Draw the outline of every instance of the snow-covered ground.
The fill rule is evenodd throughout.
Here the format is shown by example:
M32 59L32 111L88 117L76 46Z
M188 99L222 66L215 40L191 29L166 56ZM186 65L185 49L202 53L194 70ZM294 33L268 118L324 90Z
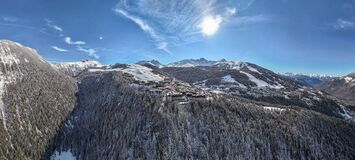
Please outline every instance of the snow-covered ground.
M339 104L340 108L341 106L342 111L340 113L344 118L345 119L349 119L353 122L355 122L355 117L351 116L350 110L349 112L344 105Z
M247 67L250 71L258 73L259 74L263 74L261 73L256 69L248 65L247 66Z
M239 70L245 66L246 66L248 65L244 62L238 61L224 61L222 62L217 62L216 65L220 67L224 67L228 69L230 69Z
M255 77L252 75L243 71L239 71L242 73L248 76L249 80L253 82L257 85L258 88L263 88L267 87L275 89L280 89L285 87L280 84L278 85L271 85L268 83Z
M238 85L239 87L244 89L247 88L246 86L242 84L237 81L232 77L230 76L232 75L227 75L223 77L222 78L222 82L229 83L233 83Z
M355 79L351 77L345 77L344 79L346 83L348 83L355 82Z
M102 67L103 65L96 61L82 61L78 62L69 62L57 63L53 63L53 66L58 69L62 70L68 73L70 73L74 76L75 76L86 69L94 67Z
M274 107L263 107L264 110L265 108L265 110L273 112L273 111L282 112L286 110L286 109Z
M62 152L54 151L56 152L52 155L51 160L74 160L78 159L70 152L72 151L66 151Z
M133 75L136 80L147 82L148 81L154 81L156 82L163 81L165 77L154 73L153 74L153 70L150 68L136 64L130 64L132 65L127 65L127 68L123 68L105 69L89 69L90 72L100 72L115 71L119 71Z
M227 75L223 77L222 76L222 81L225 82L229 83L233 83L238 82L233 78L230 76L232 75Z

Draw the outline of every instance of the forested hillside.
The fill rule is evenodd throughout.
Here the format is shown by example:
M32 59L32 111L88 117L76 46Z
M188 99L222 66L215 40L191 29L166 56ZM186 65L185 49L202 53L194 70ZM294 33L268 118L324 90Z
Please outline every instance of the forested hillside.
M140 91L129 86L126 79L120 72L104 72L100 73L91 73L82 77L78 97L78 105L68 121L63 124L54 144L48 151L47 158L54 153L68 152L81 159L355 159L355 125L338 118L331 117L312 111L296 107L283 108L283 106L251 101L243 98L214 96L214 100L202 100L192 101L186 105L172 102L164 102L163 97L156 97Z
M76 98L75 99L76 85L74 80L53 68L49 63L39 56L35 50L28 48L14 42L1 40L0 45L0 100L1 121L0 126L0 159L18 160L31 159L40 159L44 153L47 146L57 132L61 123L69 114L75 106Z

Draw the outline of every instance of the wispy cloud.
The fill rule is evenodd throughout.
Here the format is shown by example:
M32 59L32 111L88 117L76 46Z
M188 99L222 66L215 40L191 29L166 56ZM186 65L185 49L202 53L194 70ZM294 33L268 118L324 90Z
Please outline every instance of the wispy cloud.
M171 54L171 52L168 48L168 43L166 42L159 42L156 46L158 47L156 48L164 51L167 53Z
M45 19L46 22L48 27L49 27L59 32L63 32L63 29L57 25L55 24L54 23L54 22L48 19Z
M257 23L268 21L272 21L271 20L270 16L260 15L255 15L253 16L247 16L235 17L232 19L231 20L231 25L239 26L244 25L252 24Z
M249 7L256 1L254 0L250 0L247 5Z
M338 19L336 22L331 25L334 29L339 30L355 30L355 21L344 20L342 19Z
M71 37L65 37L64 40L67 44L74 45L85 45L86 43L87 42L81 41L72 41Z
M95 59L99 59L100 58L99 55L96 54L97 50L90 48L84 48L80 46L77 46L77 50L80 51L87 53L88 53L89 56L95 58Z
M69 36L65 36L64 30L60 27L57 25L52 21L48 19L45 19L47 26L59 32L59 37L64 37L64 42L69 45L72 46L76 47L76 50L82 52L89 54L87 55L96 59L98 59L100 58L98 54L95 53L100 49L94 49L88 46L86 42L84 41L73 41L71 37ZM52 46L53 49L62 52L67 52L68 50L61 48L60 48L56 46Z
M116 13L121 15L129 19L135 23L146 33L151 37L152 37L155 42L157 42L157 48L167 52L170 53L170 51L168 51L167 46L168 46L167 42L165 42L163 37L157 34L155 30L146 22L142 19L136 16L134 16L125 11L121 9L116 8L115 11Z
M13 23L18 21L19 19L15 17L6 16L2 16L3 21L8 22L9 22Z
M178 1L174 0L121 0L114 9L114 12L121 16L131 20L136 24L146 33L150 36L155 43L156 48L169 53L169 47L177 46L203 40L204 34L201 25L202 21L207 17L221 17L218 22L217 30L223 23L227 23L229 18L233 17L237 13L238 9L236 6L243 8L246 8L248 4L254 3L246 0L240 3L233 1L201 0L182 0Z
M61 48L60 48L56 46L52 46L52 50L53 49L60 52L67 52L68 50Z

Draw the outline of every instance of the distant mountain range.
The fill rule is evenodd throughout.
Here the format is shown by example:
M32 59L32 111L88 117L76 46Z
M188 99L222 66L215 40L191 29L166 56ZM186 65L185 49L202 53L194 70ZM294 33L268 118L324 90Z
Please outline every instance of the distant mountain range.
M44 59L34 50L11 41L0 40L0 159L18 160L27 159L344 159L355 160L355 111L345 98L330 95L332 90L322 91L289 77L278 74L252 63L226 60L210 61L203 58L195 60L185 60L162 66L158 61L142 61L137 64L117 64L105 66L93 61L87 61L51 64ZM352 88L355 77L351 75L326 81L333 87Z
M306 85L307 85L311 86L316 87L320 86L323 82L335 79L336 78L338 77L326 75L312 74L308 75L302 74L284 73L285 74L280 74L294 79Z
M170 63L166 65L161 64L160 62L156 60L142 61L137 62L137 64L141 64L141 65L145 64L149 64L155 66L159 68L168 67L188 67L205 66L212 66L217 64L217 63L226 61L227 60L223 59L219 61L214 61L208 60L204 58L199 58L201 59L188 59L175 62L171 63Z

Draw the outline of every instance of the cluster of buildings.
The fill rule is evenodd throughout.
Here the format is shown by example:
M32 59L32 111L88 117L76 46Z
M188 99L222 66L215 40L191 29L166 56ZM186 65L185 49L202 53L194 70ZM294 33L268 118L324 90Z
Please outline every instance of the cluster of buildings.
M198 88L193 87L187 83L174 79L176 78L165 77L163 81L138 81L136 80L130 85L146 91L151 95L154 96L162 96L164 101L169 102L177 102L180 104L186 104L190 102L192 100L206 100L211 98L211 97L210 93L205 91Z

